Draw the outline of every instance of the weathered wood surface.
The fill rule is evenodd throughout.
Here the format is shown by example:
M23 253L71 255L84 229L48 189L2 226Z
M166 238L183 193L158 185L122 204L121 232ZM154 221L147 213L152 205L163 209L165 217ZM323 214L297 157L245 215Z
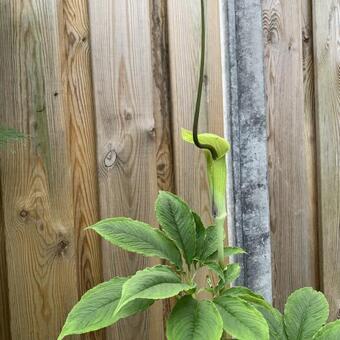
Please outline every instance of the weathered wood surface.
M171 118L170 78L169 52L168 45L168 31L167 8L167 4L166 0L153 0L150 2L151 10L151 14L152 54L153 82L154 82L153 97L154 116L156 131L156 153L157 183L159 189L171 192L175 192L174 181L173 152L172 143ZM176 301L175 297L174 299L168 299L163 301L163 326L165 332L166 326L166 321L170 314L172 308Z
M267 97L269 173L270 201L270 222L272 234L273 290L273 300L275 305L282 309L287 297L294 289L304 286L319 287L318 253L317 240L317 225L315 209L315 163L311 162L314 157L315 145L312 118L312 88L311 81L312 73L310 67L311 57L306 40L310 39L311 20L308 7L308 1L300 2L293 0L289 1L263 0L263 25L265 41L265 73Z
M30 141L1 150L1 173L2 195L8 279L8 295L10 311L10 326L12 339L48 339L56 337L70 308L78 299L77 285L76 242L74 235L74 219L71 170L72 166L69 149L70 137L70 112L64 108L64 92L62 74L63 68L58 29L61 8L53 1L34 0L30 1L3 0L0 7L1 75L1 89L0 93L1 121L5 125L14 127L30 135Z
M91 64L89 45L89 21L87 1L83 0L63 0L62 14L60 22L60 42L63 68L62 74L65 109L69 110L70 118L70 126L69 147L71 167L74 227L78 288L78 299L89 289L102 281L101 250L99 237L95 233L84 232L83 228L95 223L98 219L98 203L96 169L96 145L94 119L94 107L92 91ZM97 332L90 335L83 335L82 339L103 339L104 332Z
M154 83L152 70L151 35L151 23L149 1L116 1L106 0L98 2L89 2L89 10L91 22L92 64L96 113L97 141L97 158L99 187L100 217L117 216L125 216L151 223L155 225L154 204L157 194L157 153L160 143L158 138L162 128L159 119L156 126L153 91ZM162 339L163 329L162 305L158 303L146 312L120 322L107 332L107 339ZM103 247L103 260L104 278L108 279L115 275L128 276L154 262L140 256L129 254L104 242Z
M318 161L319 215L320 226L321 272L321 286L330 301L330 310L332 319L340 316L340 268L339 264L340 250L340 233L339 229L340 221L340 112L339 60L340 56L339 48L340 26L340 0L327 0L323 1L313 0L314 24L315 70L317 139L318 149L317 155Z
M0 315L2 316L0 319L0 339L7 339L11 340L10 319L10 313L8 291L8 287L7 264L6 252L5 231L5 226L3 206L2 202L2 198L0 198ZM0 183L0 190L1 188L1 181Z
M232 147L230 168L231 174L230 195L229 202L230 216L231 242L236 245L245 249L247 254L236 257L242 268L242 273L236 284L244 285L264 295L266 299L270 301L272 296L271 277L271 262L267 168L266 114L263 69L263 40L261 2L260 0L238 0L225 2L223 9L224 25L227 25L226 38L224 42L224 53L230 56L227 60L225 68L229 73L229 86L225 86L225 96L231 96L229 111L225 114L226 124L229 128L229 135Z

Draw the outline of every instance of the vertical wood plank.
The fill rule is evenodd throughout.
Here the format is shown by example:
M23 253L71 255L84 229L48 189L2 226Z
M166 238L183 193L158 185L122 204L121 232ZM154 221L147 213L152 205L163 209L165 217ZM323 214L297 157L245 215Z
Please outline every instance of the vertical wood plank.
M19 339L23 337L36 340L56 338L69 310L77 300L77 282L75 256L74 224L72 195L71 164L68 149L69 141L69 116L63 105L62 69L59 46L58 21L61 9L55 1L36 0L26 1L5 1L0 3L1 74L2 78L0 96L1 122L26 133L31 136L30 143L21 143L9 150L2 151L1 164L1 175L7 258L9 296L12 339Z
M136 0L118 1L106 0L102 1L89 1L89 8L91 27L92 58L97 132L100 214L101 218L109 216L127 216L155 224L154 203L157 193L157 179L156 162L157 142L156 137L158 132L154 117L150 19L150 7L149 0ZM108 331L108 339L162 339L163 328L161 304L156 304L150 311L122 321ZM129 275L153 262L134 254L129 254L104 243L103 248L104 279L108 279L116 275Z
M321 255L321 286L330 301L330 318L340 317L340 270L339 266L340 248L340 233L339 229L340 221L340 127L339 114L340 110L339 93L339 62L340 54L339 50L340 28L340 1L336 0L314 1L313 0L314 26L315 66L316 112L317 116L318 170L319 208L319 219L321 227L320 237Z
M157 181L159 190L174 192L174 180L173 157L172 142L171 119L170 71L168 44L167 5L166 0L150 0L151 14L152 53L153 85L154 89L153 94L153 98L154 114L156 130L156 155ZM165 333L166 322L177 299L168 299L163 301L163 325Z
M152 67L154 87L153 96L153 102L156 130L156 134L157 154L156 152L158 188L161 190L170 191L174 191L174 178L173 159L171 121L170 75L168 43L167 11L166 0L150 0L150 5L152 10L151 14L152 54Z
M312 286L317 288L319 284L318 273L318 257L315 209L314 164L312 163L314 146L311 118L309 73L308 69L303 70L303 61L308 64L308 55L304 58L302 45L303 27L303 10L301 2L293 1L263 0L263 23L265 39L265 53L268 129L269 179L272 240L273 274L273 299L275 306L282 309L288 295L297 288L304 286ZM307 108L305 101L309 103Z
M1 193L1 181L0 184L0 316L1 314L0 323L0 339L6 339L11 340L10 321L9 295L8 282L7 270L6 247L6 242L5 238L6 236L5 229L4 214Z
M63 9L63 20L60 20L60 40L63 46L63 88L65 104L70 114L70 139L69 150L71 158L72 191L75 239L77 258L78 293L80 298L86 291L102 281L101 251L99 237L94 233L86 232L82 229L98 221L98 208L96 162L96 145L94 121L94 105L92 93L91 65L89 43L89 28L88 5L87 0L66 0L62 1ZM101 339L106 332L98 332L81 336L87 339Z
M183 142L181 138L181 127L192 129L193 117L198 81L200 54L200 36L201 28L200 1L196 0L189 1L175 0L168 0L169 51L170 55L172 111L172 119L174 154L175 180L176 193L188 202L191 208L203 216L203 221L207 224L212 222L211 207L204 154L191 145ZM204 90L200 120L200 131L215 133L224 136L223 120L222 73L220 46L219 9L219 2L215 0L208 0L207 5L206 19L207 25L207 49ZM203 273L200 278L200 284L204 284L205 275Z

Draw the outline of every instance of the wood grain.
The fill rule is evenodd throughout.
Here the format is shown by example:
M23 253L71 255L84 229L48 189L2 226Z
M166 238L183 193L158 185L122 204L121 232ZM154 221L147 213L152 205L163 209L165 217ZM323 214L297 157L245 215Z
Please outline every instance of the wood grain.
M339 60L340 56L339 47L340 29L340 1L334 0L319 1L313 0L314 24L315 74L317 129L318 159L319 218L321 227L320 231L321 265L322 276L321 286L330 301L330 319L340 318L340 269L339 265L340 249L340 233L339 229L340 223L340 126L339 114L340 110Z
M10 319L9 293L8 285L7 266L6 249L5 230L4 213L3 208L2 197L0 197L0 316L1 314L0 323L0 339L6 339L11 340ZM0 183L0 196L1 194L1 181Z
M73 233L74 223L72 193L71 162L68 150L69 141L69 113L64 108L61 60L60 56L58 32L58 21L60 9L54 1L33 0L29 1L1 1L0 9L1 73L2 78L0 96L1 122L26 133L31 137L30 142L17 144L11 149L2 150L1 161L1 176L6 245L11 328L12 339L27 339L42 340L56 338L66 317L67 313L77 300L77 283L75 253L76 244Z
M293 1L263 0L263 23L265 39L265 71L267 98L269 174L273 269L273 299L275 306L282 309L288 295L297 288L305 286L319 287L318 272L318 257L315 208L315 173L313 160L315 147L313 137L311 90L310 79L312 75L310 71L310 54L306 53L308 48L303 49L303 38L306 26L302 19L303 12L307 20L306 3L302 6L300 2Z
M89 21L87 0L63 0L63 13L60 30L60 38L62 49L62 63L64 67L62 71L63 79L63 88L65 104L70 114L70 136L69 151L71 158L73 210L76 251L77 251L77 273L79 298L89 289L102 281L101 251L99 237L94 233L86 232L82 229L98 221L98 207L96 165L96 145L94 119L94 107L92 92L91 65L89 43ZM99 332L81 336L87 339L101 339L106 332Z
M175 181L176 192L197 212L203 217L203 221L207 224L212 223L212 209L209 192L206 170L206 163L204 154L192 146L182 141L181 136L181 128L192 129L193 117L198 81L200 54L200 1L168 0L168 7L169 46L171 77L172 121L174 153ZM204 92L202 103L202 109L200 117L200 131L215 133L223 136L223 112L222 79L219 28L219 8L217 0L207 2L206 20L207 24L207 47ZM206 273L201 273L199 283L204 284Z
M171 107L170 84L170 70L168 45L167 6L165 0L150 0L151 14L152 51L152 66L154 87L153 94L153 99L154 115L156 130L156 140L157 150L156 155L158 188L161 190L174 191L174 178L173 159L171 121Z
M154 203L157 193L157 138L158 132L154 117L153 96L153 80L152 71L150 7L149 0L133 1L104 0L99 2L89 1L89 8L91 27L92 62L96 116L98 157L97 158L99 182L100 217L115 216L127 216L155 224ZM108 331L108 339L162 339L163 330L162 305L156 304L150 311L122 321ZM138 256L126 253L104 242L103 247L103 257L104 279L117 275L128 275L154 262Z
M165 0L150 0L151 15L152 53L152 66L154 87L153 92L153 102L156 131L156 161L158 189L167 191L174 192L174 176L171 122L171 106L170 83L170 67L169 62L168 39L167 4ZM163 300L163 324L165 333L166 322L172 309L176 302L176 298ZM167 261L162 262L167 263Z

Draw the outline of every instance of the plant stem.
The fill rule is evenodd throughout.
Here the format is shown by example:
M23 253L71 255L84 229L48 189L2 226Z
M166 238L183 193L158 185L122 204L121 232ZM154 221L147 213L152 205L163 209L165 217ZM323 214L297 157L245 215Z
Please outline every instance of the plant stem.
M194 143L197 147L201 149L205 149L210 151L213 159L217 159L217 153L215 149L212 145L206 144L201 144L198 139L198 124L201 102L204 76L205 54L205 17L204 0L201 0L201 54L200 71L198 87L195 109L193 128L193 139Z
M226 165L225 158L223 157L219 159L211 162L212 192L213 203L215 214L214 219L217 230L218 249L218 261L221 267L224 268L224 223L227 215L226 208L226 195L225 191L226 185Z
M218 260L221 267L224 268L224 223L226 216L226 200L225 196L226 180L226 165L224 156L219 158L217 151L213 145L207 144L201 144L198 139L198 126L203 86L204 73L205 57L205 15L204 0L201 0L201 56L199 80L195 110L193 128L193 139L194 143L198 148L206 150L208 167L209 183L211 188L213 203L215 224L217 229L218 245Z

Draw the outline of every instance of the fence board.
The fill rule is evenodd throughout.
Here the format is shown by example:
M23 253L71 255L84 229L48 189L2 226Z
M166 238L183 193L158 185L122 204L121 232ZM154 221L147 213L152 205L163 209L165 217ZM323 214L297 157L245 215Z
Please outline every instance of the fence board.
M7 264L6 253L5 230L4 212L3 210L2 197L0 197L0 316L1 314L0 323L0 339L6 339L11 340L10 319L9 297L8 296L9 292L8 287ZM0 182L0 194L1 192L1 180Z
M172 120L174 152L175 182L176 192L196 211L202 215L204 223L211 223L211 203L209 199L208 181L207 181L204 155L191 145L183 142L181 138L181 127L191 129L197 89L200 54L200 19L200 1L168 0L168 7L169 46L171 77ZM200 120L200 131L215 133L223 136L223 113L222 80L220 44L218 0L207 1L207 49L204 91L202 102L202 110ZM203 273L200 277L201 285L205 277Z
M314 11L315 70L316 102L318 147L318 174L319 196L319 216L321 228L320 236L322 280L321 284L323 289L330 301L330 312L332 320L340 315L340 269L339 265L340 249L340 234L339 229L340 219L340 127L339 114L340 110L339 95L339 36L340 14L340 2L336 0L328 0L324 1L313 1Z
M310 136L313 128L310 122L310 108L305 106L305 98L309 103L310 93L308 82L308 68L303 73L303 65L302 32L303 28L301 3L293 0L284 2L280 1L263 0L263 22L265 37L265 54L268 124L269 181L272 240L273 274L273 300L275 305L282 309L289 293L295 289L304 286L318 287L318 262L315 211L315 190L313 180L314 166L311 162L314 143Z
M157 128L154 117L152 67L149 0L133 1L106 0L98 2L91 1L89 9L91 26L94 90L96 109L96 114L100 211L101 217L114 216L127 216L149 222L155 223L154 210L154 203L157 193L156 148L160 144L156 142ZM107 334L110 339L161 339L163 327L161 304L157 304L150 311L122 321ZM130 254L103 243L103 256L104 278L107 279L115 275L129 275L152 262L139 256Z
M167 5L166 0L150 0L151 12L152 54L152 62L154 87L153 96L154 115L156 130L156 143L157 181L159 190L174 192L174 180L173 157L172 142L171 119L170 77L168 44L167 9ZM167 319L175 302L175 299L168 299L163 301L163 325L165 329Z
M60 9L54 1L35 0L22 2L22 1L1 1L0 18L1 61L2 86L0 92L1 122L25 132L31 136L31 143L21 143L10 149L2 152L1 175L5 229L11 327L12 339L47 339L56 337L68 312L77 299L77 284L75 260L75 243L73 233L72 189L70 171L71 166L68 152L69 136L69 116L63 105L63 94L58 33L58 17Z
M60 20L60 36L61 44L64 49L62 54L64 67L63 72L63 91L65 95L65 104L70 114L70 139L69 148L71 159L73 212L74 220L75 243L77 254L77 266L78 294L79 298L89 289L102 281L102 274L100 241L95 233L84 232L83 228L98 221L98 206L96 168L96 147L91 72L91 66L89 44L89 22L87 0L66 0L62 2L63 8L63 20ZM97 332L90 335L82 335L83 339L101 339L105 332Z

